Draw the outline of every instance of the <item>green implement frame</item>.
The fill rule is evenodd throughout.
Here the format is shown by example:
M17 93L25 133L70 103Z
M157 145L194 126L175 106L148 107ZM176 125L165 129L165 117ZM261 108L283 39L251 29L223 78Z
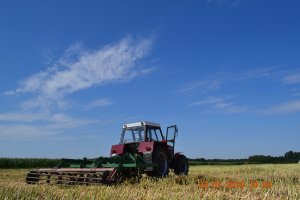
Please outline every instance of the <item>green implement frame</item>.
M129 177L140 176L141 172L148 167L156 167L152 164L145 163L142 157L136 154L127 153L119 156L107 157L101 157L93 159L89 159L85 158L81 159L62 159L60 163L56 167L52 168L44 169L43 168L30 171L27 175L26 182L30 184L42 183L55 184L66 184L70 185L79 184L108 184L117 183L121 182L124 178Z

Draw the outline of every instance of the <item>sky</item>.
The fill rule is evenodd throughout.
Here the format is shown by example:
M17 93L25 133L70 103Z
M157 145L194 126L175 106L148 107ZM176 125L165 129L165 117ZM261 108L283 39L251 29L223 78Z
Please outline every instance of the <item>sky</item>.
M15 157L72 158L108 156L112 145L118 143L123 123L145 120L161 123L163 133L169 125L177 124L180 131L174 148L191 158L246 158L251 155L266 155L279 156L288 151L300 151L300 19L300 0L278 0L274 1L260 0L237 0L143 1L134 0L124 1L61 1L55 0L43 1L33 0L27 1L0 1L0 157Z

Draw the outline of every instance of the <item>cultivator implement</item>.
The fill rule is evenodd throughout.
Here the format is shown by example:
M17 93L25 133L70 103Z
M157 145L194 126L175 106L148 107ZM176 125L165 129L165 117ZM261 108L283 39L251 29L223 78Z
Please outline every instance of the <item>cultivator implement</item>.
M30 184L44 184L42 183L51 184L83 185L98 184L113 184L121 182L124 178L129 177L139 176L142 171L147 167L151 167L154 165L146 164L143 160L143 158L138 155L133 155L129 153L119 156L115 156L107 158L105 157L100 157L96 159L62 159L61 163L57 167L53 168L48 168L32 170L28 173L26 178L26 182Z

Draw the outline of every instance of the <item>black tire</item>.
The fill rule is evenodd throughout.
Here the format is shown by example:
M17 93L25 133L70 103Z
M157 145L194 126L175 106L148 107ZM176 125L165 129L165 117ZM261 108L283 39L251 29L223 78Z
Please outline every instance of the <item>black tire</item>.
M177 155L173 161L174 173L177 175L188 175L189 170L189 166L187 158L183 155L178 155L178 157Z
M153 166L153 170L150 174L150 176L159 177L164 177L168 175L169 171L169 166L168 157L165 151L162 147L158 146L155 149L155 150L152 155L152 158L153 164L158 164L158 166L154 167Z

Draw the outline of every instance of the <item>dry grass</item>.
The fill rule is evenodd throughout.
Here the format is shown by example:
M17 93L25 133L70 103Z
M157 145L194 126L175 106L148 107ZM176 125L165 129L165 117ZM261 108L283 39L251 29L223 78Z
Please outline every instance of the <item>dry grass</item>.
M144 176L138 184L135 180L125 182L118 186L72 186L50 185L27 185L24 181L27 170L22 169L20 170L0 170L0 199L81 199L174 199L300 199L300 164L270 165L254 165L232 166L194 166L190 168L190 175L186 177L179 177L172 174L168 177L163 179L152 179ZM206 181L210 184L218 180L222 185L218 188L214 188L210 187L206 189L202 187L199 188L199 181ZM246 183L243 188L226 188L227 181L237 182L237 181ZM262 188L261 182L272 182L271 188ZM256 180L260 185L256 188L251 188L250 182Z

